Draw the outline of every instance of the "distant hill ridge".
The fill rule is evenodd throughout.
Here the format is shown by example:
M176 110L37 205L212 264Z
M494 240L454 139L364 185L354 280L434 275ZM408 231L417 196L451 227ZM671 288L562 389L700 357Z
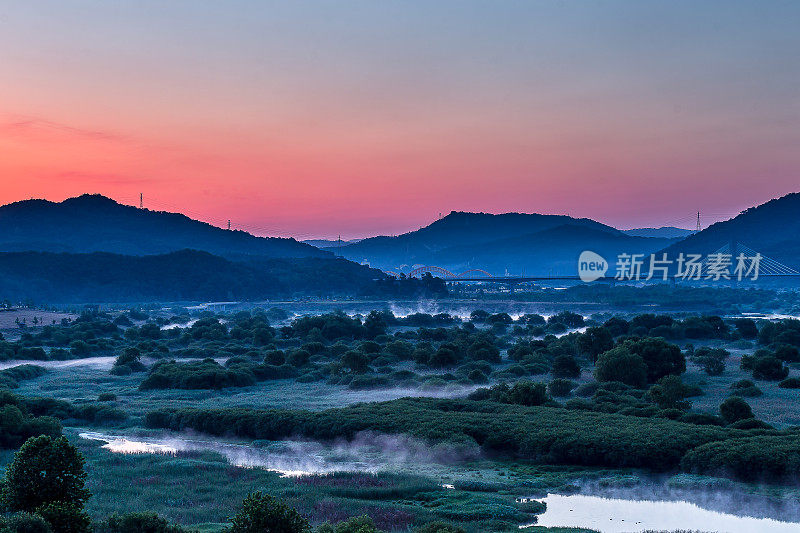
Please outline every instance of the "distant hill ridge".
M512 213L496 214L453 211L444 217L422 228L396 236L380 236L368 238L340 248L346 256L402 248L410 253L415 253L442 249L448 247L468 244L473 245L510 237L533 233L564 225L575 225L593 228L617 234L618 230L590 219L574 218L564 215L553 215Z
M40 252L0 252L0 294L3 298L51 303L252 300L301 295L353 295L371 287L375 279L382 279L382 273L351 262L335 258L270 258L257 255L248 260L234 261L202 251L181 250L167 254L135 256L98 252L83 254Z
M670 239L631 237L612 227L590 219L558 215L511 213L500 214L474 213L455 211L425 227L394 237L385 236L370 238L337 249L344 257L356 261L367 261L373 266L390 269L417 264L436 265L456 271L477 268L485 269L495 274L503 274L506 270L517 273L524 271L530 274L545 274L556 271L573 275L578 255L582 250L595 248L606 253L621 251L641 253L654 251L671 243Z
M331 257L330 253L292 239L257 237L245 232L225 230L190 218L182 214L156 211L123 205L105 196L94 194L86 194L57 203L45 200L28 200L0 206L0 251L38 251L78 253L107 252L128 255L142 255L163 254L185 249L195 249L226 257L247 256L288 257Z
M638 228L621 231L627 235L642 237L673 238L684 238L696 232L695 231L686 229L669 226L663 226L665 227L653 228Z
M800 193L792 193L745 210L732 219L717 223L672 245L664 250L670 257L677 256L680 252L706 254L711 253L732 242L740 243L796 270L800 270Z

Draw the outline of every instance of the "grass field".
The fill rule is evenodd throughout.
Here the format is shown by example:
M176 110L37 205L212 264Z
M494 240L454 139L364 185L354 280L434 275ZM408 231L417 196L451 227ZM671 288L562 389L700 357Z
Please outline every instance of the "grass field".
M92 419L65 420L65 433L87 458L88 487L93 493L86 510L97 520L116 512L152 511L178 523L209 531L220 531L243 497L257 489L276 496L309 517L316 524L368 513L382 530L407 531L430 520L453 521L470 532L514 530L520 525L533 523L540 506L524 499L544 497L549 492L565 494L594 490L602 492L617 488L649 490L654 484L694 491L724 490L739 496L787 501L800 500L800 492L794 487L744 483L703 476L676 474L677 466L656 479L642 470L548 465L519 460L532 455L495 455L491 447L481 447L482 455L466 455L448 462L413 460L379 469L328 475L285 477L262 468L243 468L229 463L223 456L212 451L179 451L173 455L112 453L99 442L78 437L83 430L126 436L159 434L178 439L187 435L143 428L145 414L162 409L193 408L207 410L231 408L321 411L360 403L381 402L409 396L464 397L478 387L496 384L499 379L551 381L551 372L513 373L525 362L509 360L508 352L525 334L506 326L495 329L502 362L492 361L487 384L454 377L455 367L438 368L404 358L374 365L367 375L378 376L400 371L414 372L416 384L449 372L451 379L434 388L416 385L358 390L321 381L304 382L293 379L264 380L248 386L189 390L176 388L138 390L147 372L118 375L110 373L115 355L126 347L126 337L118 334L115 347L95 352L97 359L31 362L48 368L42 376L20 380L13 392L21 396L58 398L80 405L97 405L99 395L111 395L115 398L101 403L122 410L128 417L99 427ZM754 342L738 340L692 340L693 346L723 347L731 352L722 375L710 376L688 361L683 383L698 386L704 394L691 397L692 411L718 414L720 403L733 394L732 383L753 376L739 367L742 356L758 348ZM666 426L686 428L686 432L718 431L654 416L639 418L535 405L529 413L539 412L537 438L558 434L558 428L598 420L652 429L654 443ZM800 425L799 390L779 388L776 381L755 381L763 395L746 398L758 418L778 428ZM461 416L455 413L427 421L430 428L446 428L451 437L461 430L447 425ZM580 376L570 378L579 386L593 383L593 366L582 356ZM212 356L217 349L237 345L233 336L224 342L218 339L198 341ZM525 408L513 405L495 413L518 412L524 417L503 425L514 428L528 427ZM288 353L307 340L289 336L274 341ZM585 442L571 441L574 447L599 445L600 428ZM141 360L149 366L155 362L156 349L151 346ZM174 349L184 346L165 334L158 340ZM606 464L649 466L643 463L569 462L573 465ZM392 435L407 431L389 425L378 430ZM0 467L10 461L12 451L0 451ZM635 456L639 433L624 453ZM402 326L388 332L413 333L414 327ZM259 448L264 442L241 441L241 445ZM220 362L251 347L227 352ZM800 376L800 366L790 366L790 376ZM220 431L221 437L201 437L207 439L227 439L228 432ZM489 331L492 327L482 322L476 330ZM486 440L507 430L499 427ZM647 401L646 390L639 390L642 401ZM323 362L334 365L338 360L330 357ZM349 348L358 348L360 341L353 341ZM549 346L559 349L552 336ZM475 420L493 417L475 414ZM422 440L429 438L408 430ZM297 433L278 437L290 439ZM674 341L685 348L686 341ZM567 437L577 438L577 430Z

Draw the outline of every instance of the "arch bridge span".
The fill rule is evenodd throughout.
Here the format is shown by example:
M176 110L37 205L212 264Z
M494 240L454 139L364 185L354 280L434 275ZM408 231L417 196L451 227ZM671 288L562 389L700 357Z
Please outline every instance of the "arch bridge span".
M471 278L480 277L493 278L492 274L482 269L472 269L456 274L442 267L436 266L423 266L412 270L408 275L408 277L419 277L426 273L439 277L446 280L456 280L464 278Z

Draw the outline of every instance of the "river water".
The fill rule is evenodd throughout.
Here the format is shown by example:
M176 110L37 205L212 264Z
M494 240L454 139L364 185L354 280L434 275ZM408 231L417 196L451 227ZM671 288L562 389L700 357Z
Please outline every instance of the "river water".
M583 491L592 493L567 495L549 494L544 498L530 498L546 502L546 510L534 525L552 527L574 527L589 528L605 533L631 533L652 530L666 531L683 530L722 533L800 533L800 501L767 499L763 496L749 494L733 487L715 489L675 488L662 481L643 479L630 488L603 487L587 483ZM78 435L82 438L103 442L102 447L112 453L137 454L188 455L205 452L217 453L233 465L246 468L262 468L289 477L337 472L365 472L370 473L408 471L422 463L453 463L476 458L468 454L459 455L452 450L434 450L419 442L406 437L370 434L364 434L349 442L324 443L313 441L294 440L259 442L255 445L204 437L188 437L167 432L156 435L116 435L87 430ZM453 484L443 484L447 488L454 489Z
M685 530L720 533L800 533L800 523L786 521L779 518L761 518L725 513L702 508L689 501L639 500L583 495L566 495L550 494L542 500L548 507L534 525L552 527L577 527L594 529L603 533L631 533L649 530Z

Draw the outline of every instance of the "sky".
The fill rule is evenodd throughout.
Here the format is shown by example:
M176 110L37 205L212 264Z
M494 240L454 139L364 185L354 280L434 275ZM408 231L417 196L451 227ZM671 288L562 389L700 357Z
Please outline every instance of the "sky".
M58 200L84 193L100 193L136 205L142 192L145 207L180 212L206 221L266 235L351 238L412 231L451 211L558 213L591 218L622 228L670 225L693 227L699 209L703 225L733 216L743 209L800 189L800 1L675 0L581 1L362 0L214 1L0 0L0 204L36 197Z

